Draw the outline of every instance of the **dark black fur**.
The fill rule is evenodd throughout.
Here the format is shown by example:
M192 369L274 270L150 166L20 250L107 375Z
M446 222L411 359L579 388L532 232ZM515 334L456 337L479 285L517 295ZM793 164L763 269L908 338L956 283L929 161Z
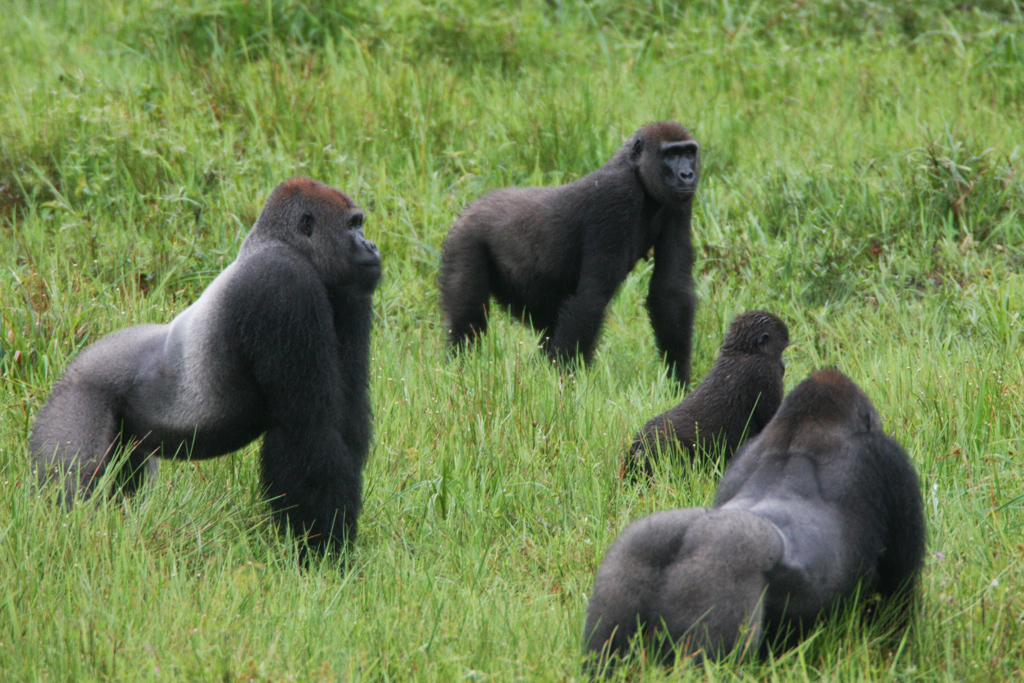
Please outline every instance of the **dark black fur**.
M684 655L718 656L738 648L753 650L789 644L818 620L853 597L860 584L862 599L876 593L901 615L910 615L925 550L925 523L918 481L911 462L899 444L882 432L880 417L865 394L842 373L828 368L812 374L791 392L763 432L742 447L721 481L713 508L670 509L632 523L610 547L598 571L584 629L584 648L594 664L628 653L630 640L641 632L657 658L668 661L676 649Z
M784 322L774 315L759 310L738 315L731 323L714 366L698 387L673 408L650 420L636 437L625 461L624 473L629 477L651 473L651 457L660 452L681 450L693 457L699 453L712 454L722 451L729 460L743 441L760 433L775 413L783 399L785 366L781 356L789 341L788 330Z
M116 449L130 450L126 485L134 490L157 465L153 457L202 459L218 456L242 447L264 433L260 471L274 510L286 517L296 535L306 536L313 547L341 546L354 538L361 503L362 471L372 432L368 384L371 296L382 271L379 251L362 233L363 213L346 195L314 181L296 177L275 189L235 260L191 306L166 325L144 325L121 330L88 347L72 361L37 416L29 448L42 479L62 477L67 505L79 494L89 496Z
M555 187L511 188L494 191L469 206L452 227L444 245L440 278L441 299L451 347L459 348L486 331L490 296L542 333L547 353L552 360L567 361L579 354L588 360L592 357L608 303L639 258L654 247L654 267L647 303L656 341L681 385L689 381L693 321L696 301L691 273L693 258L690 233L692 202L700 177L699 147L687 130L677 123L661 122L642 127L604 166L571 184Z

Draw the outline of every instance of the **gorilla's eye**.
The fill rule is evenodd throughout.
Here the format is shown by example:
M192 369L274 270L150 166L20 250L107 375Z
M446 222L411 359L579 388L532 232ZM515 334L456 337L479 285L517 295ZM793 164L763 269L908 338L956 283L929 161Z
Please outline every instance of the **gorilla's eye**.
M313 231L314 218L311 214L307 213L302 215L299 221L299 228L302 233L308 237L312 235Z
M349 227L353 229L360 229L363 224L364 217L362 213L353 214L349 221Z

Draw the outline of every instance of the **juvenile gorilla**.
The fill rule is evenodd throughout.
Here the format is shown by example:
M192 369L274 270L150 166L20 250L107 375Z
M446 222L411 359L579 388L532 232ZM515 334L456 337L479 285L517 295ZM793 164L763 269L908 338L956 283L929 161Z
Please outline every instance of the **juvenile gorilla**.
M651 458L659 452L682 449L692 458L700 453L709 454L723 447L726 458L731 458L743 440L757 435L770 421L783 399L785 366L781 356L789 342L788 329L784 322L770 313L755 311L740 314L731 323L714 366L698 387L673 408L650 420L636 437L624 464L624 474L628 477L651 473Z
M490 296L542 333L547 354L553 360L567 362L579 354L590 361L609 301L638 260L654 247L654 268L646 303L656 340L679 384L689 381L695 298L691 272L693 260L690 232L692 203L701 171L698 144L684 127L671 121L648 124L635 133L604 166L570 184L556 187L509 188L494 191L469 206L452 227L444 244L440 277L441 299L451 347L457 349L486 331Z
M89 496L116 449L130 450L122 476L128 489L137 488L146 473L156 472L154 457L204 459L234 451L264 434L260 470L272 508L317 550L353 541L361 503L362 471L372 432L368 385L371 297L382 272L379 249L362 235L363 212L345 194L310 179L294 178L276 187L234 262L211 283L198 300L167 325L139 325L112 334L85 349L70 364L37 417L29 447L42 480L57 476L64 482L64 499L69 505L77 495Z
M737 647L754 651L788 643L808 630L818 618L854 595L859 582L864 596L877 594L894 605L897 614L909 615L923 561L925 534L922 500L912 463L901 447L882 432L880 417L865 394L840 371L825 369L812 374L789 394L772 420L760 435L743 446L722 479L713 508L678 509L657 513L631 524L610 547L598 571L584 629L584 650L593 655L592 666L628 653L631 638L641 633L655 658L669 661L677 647L681 655L721 656Z

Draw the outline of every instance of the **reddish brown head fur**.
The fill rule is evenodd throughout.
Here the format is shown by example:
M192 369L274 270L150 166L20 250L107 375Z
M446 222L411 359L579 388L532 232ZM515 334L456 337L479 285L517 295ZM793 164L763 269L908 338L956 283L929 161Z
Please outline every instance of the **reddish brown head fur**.
M807 379L815 383L824 387L828 387L838 392L851 393L855 393L857 389L854 383L845 375L837 369L833 367L825 367L812 373Z
M343 210L354 208L354 202L345 194L320 182L304 177L295 177L281 183L271 196L278 195L284 197L289 197L300 194L315 200L334 205Z

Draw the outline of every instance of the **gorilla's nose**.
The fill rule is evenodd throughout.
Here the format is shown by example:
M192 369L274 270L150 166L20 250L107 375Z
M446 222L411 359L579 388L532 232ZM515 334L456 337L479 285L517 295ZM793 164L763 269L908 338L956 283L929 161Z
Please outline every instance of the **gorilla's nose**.
M379 249L374 242L364 239L364 247L369 251L379 260L381 256Z
M357 247L357 257L359 261L365 265L375 265L380 263L381 259L381 253L375 243L359 234L356 239Z

